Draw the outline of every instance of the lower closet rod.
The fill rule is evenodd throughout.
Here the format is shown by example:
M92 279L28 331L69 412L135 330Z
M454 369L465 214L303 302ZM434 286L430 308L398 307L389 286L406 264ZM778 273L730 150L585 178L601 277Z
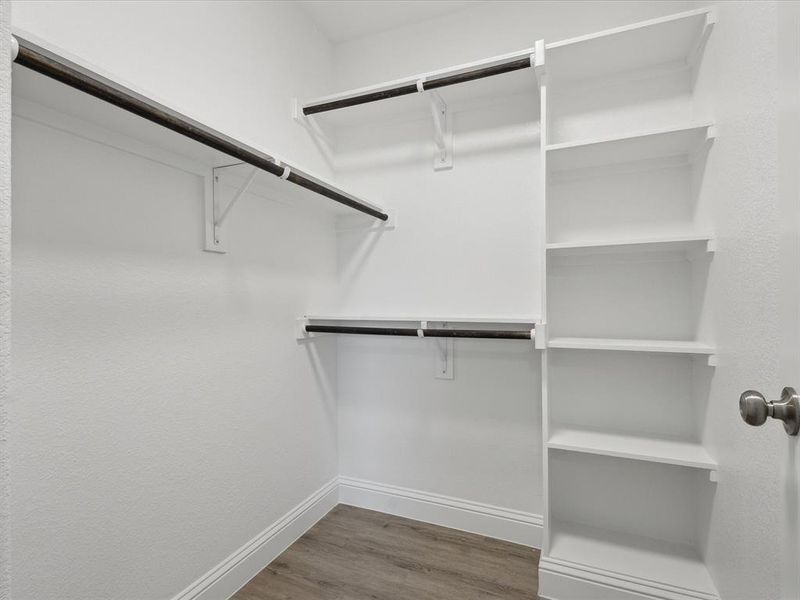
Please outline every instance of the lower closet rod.
M530 340L534 337L533 329L519 330L494 330L472 329L429 329L375 327L353 326L305 325L305 331L309 333L361 334L368 335L419 337L462 338L503 339Z
M279 177L284 177L285 169L274 158L163 105L23 38L15 35L12 40L17 48L16 63L141 117L196 141L200 143ZM383 221L388 220L388 214L319 183L290 169L287 181Z

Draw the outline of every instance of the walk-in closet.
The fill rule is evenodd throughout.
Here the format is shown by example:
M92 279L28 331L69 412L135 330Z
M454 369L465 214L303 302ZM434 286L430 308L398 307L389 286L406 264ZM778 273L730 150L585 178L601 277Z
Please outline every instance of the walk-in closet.
M800 600L800 139L800 1L592 0L250 0L0 0L0 339L0 600Z

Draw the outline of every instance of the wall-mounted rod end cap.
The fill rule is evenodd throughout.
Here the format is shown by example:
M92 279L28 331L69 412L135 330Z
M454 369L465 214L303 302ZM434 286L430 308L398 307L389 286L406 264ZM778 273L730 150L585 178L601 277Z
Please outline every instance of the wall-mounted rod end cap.
M15 36L11 35L11 58L12 62L15 61L19 53L19 43Z

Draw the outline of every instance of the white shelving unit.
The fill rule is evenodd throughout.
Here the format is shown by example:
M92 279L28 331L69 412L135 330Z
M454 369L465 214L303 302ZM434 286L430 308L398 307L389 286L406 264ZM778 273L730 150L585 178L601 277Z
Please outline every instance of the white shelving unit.
M702 181L705 157L717 132L695 92L700 60L716 19L712 10L701 9L545 45L544 66L539 69L545 216L543 311L542 399L544 440L545 532L540 569L540 596L550 598L717 600L717 593L704 562L694 515L704 510L719 467L702 442L702 427L695 421L702 412L704 385L717 358L703 311L703 294L715 247L712 224L704 221ZM660 423L667 397L678 406ZM593 371L604 366L615 370L607 377ZM586 213L595 217L574 224Z

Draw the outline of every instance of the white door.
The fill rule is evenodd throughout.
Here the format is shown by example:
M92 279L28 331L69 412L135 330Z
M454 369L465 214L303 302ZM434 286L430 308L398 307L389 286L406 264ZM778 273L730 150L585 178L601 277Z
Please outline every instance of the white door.
M785 386L792 386L800 392L800 177L798 173L800 169L800 2L781 2L778 7L779 63L779 80L782 86L779 94L780 108L779 153L779 193L783 223L781 257L781 274L786 287L782 294L782 321L780 380L769 393L775 395ZM785 537L781 550L782 597L788 600L800 600L800 449L799 436L787 437L781 455L775 458L782 467L783 513Z
M716 198L720 247L717 283L724 291L714 304L723 359L712 383L712 403L708 419L712 447L722 467L712 513L707 558L721 596L726 600L800 600L800 436L788 436L781 422L762 414L765 424L750 429L735 413L738 394L752 387L769 401L778 402L784 387L800 387L800 2L719 2L719 32L717 61L711 65L719 86L716 108L721 136L710 161L722 193Z

